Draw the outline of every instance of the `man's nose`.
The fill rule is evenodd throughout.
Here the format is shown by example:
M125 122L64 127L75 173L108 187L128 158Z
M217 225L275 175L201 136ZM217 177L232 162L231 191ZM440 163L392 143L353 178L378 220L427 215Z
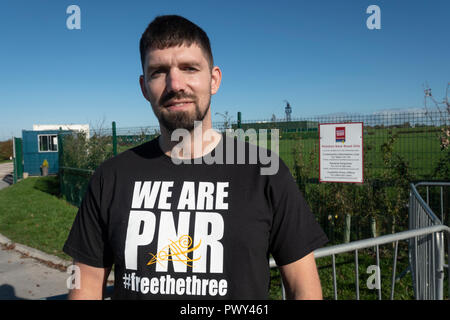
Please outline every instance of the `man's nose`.
M177 92L185 89L185 82L182 74L179 69L172 68L168 73L166 80L167 91L171 92L169 91Z

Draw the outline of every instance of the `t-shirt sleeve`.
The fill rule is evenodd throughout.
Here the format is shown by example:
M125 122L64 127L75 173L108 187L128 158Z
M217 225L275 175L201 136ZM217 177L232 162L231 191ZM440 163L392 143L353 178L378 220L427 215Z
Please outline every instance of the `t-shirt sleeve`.
M107 227L105 216L102 212L102 208L101 204L102 200L103 181L101 172L98 169L91 178L86 192L73 224L67 240L64 245L63 251L77 261L95 267L100 267L104 268L112 266L113 260L112 250L108 244Z
M270 237L270 251L278 266L286 265L300 259L328 242L327 237L318 223L298 187L292 175L286 165L280 159L280 167L278 173L272 176L270 180L268 193L273 213L272 227Z

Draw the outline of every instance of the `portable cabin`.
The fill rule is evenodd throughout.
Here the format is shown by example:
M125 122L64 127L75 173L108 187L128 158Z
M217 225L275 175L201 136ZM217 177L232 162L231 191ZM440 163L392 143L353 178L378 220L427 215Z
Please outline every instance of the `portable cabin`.
M58 143L58 133L66 131L81 130L85 131L89 133L89 125L33 125L33 130L22 130L23 148L23 170L30 175L41 175L41 166L46 159L49 165L48 172L50 174L57 174L59 169L58 152L59 148Z

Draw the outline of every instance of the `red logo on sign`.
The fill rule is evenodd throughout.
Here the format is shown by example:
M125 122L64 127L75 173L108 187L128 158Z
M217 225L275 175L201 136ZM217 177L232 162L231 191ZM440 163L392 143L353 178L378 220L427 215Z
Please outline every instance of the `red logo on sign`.
M344 143L345 141L345 127L336 127L335 130L336 128L335 134L336 138L336 142L340 142Z

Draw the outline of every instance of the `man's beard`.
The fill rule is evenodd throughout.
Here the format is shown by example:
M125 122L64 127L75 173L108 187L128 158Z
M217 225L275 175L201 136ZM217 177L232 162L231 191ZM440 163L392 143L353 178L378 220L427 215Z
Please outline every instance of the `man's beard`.
M193 101L195 107L193 115L190 111L169 111L164 109L159 112L158 118L160 122L168 131L172 132L176 129L185 129L191 132L194 128L194 121L203 121L210 107L210 98L204 111L201 110L197 100L192 96L181 96L177 99L187 98L191 98ZM166 101L173 97L165 97L160 104L161 106Z
M159 119L163 126L171 132L177 129L185 129L191 132L194 128L194 121L202 121L206 115L209 109L209 105L202 113L197 103L195 106L194 115L185 111L171 112L161 112Z

